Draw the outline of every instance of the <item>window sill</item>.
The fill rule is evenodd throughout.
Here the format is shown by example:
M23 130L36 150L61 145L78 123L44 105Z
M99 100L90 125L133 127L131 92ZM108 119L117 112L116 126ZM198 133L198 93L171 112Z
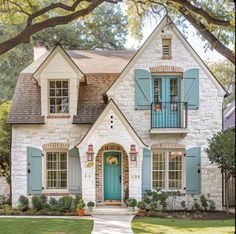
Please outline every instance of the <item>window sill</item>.
M188 135L186 134L190 131L188 129L184 128L154 128L150 129L150 134L182 134L183 136Z
M170 55L168 56L162 56L162 59L165 60L171 60L172 58L172 56Z
M48 118L46 119L66 119L70 118L70 115L50 115L46 117Z
M65 196L70 194L67 192L43 192L44 195L49 196Z

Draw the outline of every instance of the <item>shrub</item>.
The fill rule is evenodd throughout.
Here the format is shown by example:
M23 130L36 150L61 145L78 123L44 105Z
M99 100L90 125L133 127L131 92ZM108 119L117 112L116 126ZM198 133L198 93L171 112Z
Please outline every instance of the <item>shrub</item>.
M33 209L37 210L38 211L43 209L44 208L43 205L42 201L39 196L33 196L32 199L32 203Z
M208 208L208 201L204 194L203 193L200 197L201 208L202 207L206 212Z
M197 199L194 199L194 202L192 208L193 211L201 211L201 208L199 204Z
M133 198L129 198L127 201L129 207L135 207L137 204L137 200Z
M64 212L71 211L72 203L73 198L70 196L64 196L60 198L58 202L58 205L59 211Z
M20 202L19 206L19 210L22 211L27 211L29 208L29 199L26 197L22 195L21 195L19 199L19 204Z
M157 203L153 201L152 203L151 201L150 207L150 211L155 211L157 208Z
M137 205L138 208L141 209L145 209L146 207L145 202L141 201L139 201Z
M183 209L186 210L187 206L186 208L186 201L182 200L180 204Z
M89 201L87 204L88 207L94 207L95 205L96 204L92 201Z
M209 203L209 211L213 212L217 209L216 208L214 200L211 200L210 198Z
M77 208L82 209L85 207L85 203L84 203L83 199L80 199L78 205L77 203Z
M0 205L2 205L6 204L10 205L10 196L8 195L0 195Z
M75 211L79 202L82 198L81 194L76 194L75 197L72 202L72 209Z
M49 201L49 205L53 207L58 205L58 202L55 198L51 197L50 197Z
M47 201L48 199L46 195L42 194L43 195L40 195L39 199L40 199L43 206L43 208L49 207L48 206Z

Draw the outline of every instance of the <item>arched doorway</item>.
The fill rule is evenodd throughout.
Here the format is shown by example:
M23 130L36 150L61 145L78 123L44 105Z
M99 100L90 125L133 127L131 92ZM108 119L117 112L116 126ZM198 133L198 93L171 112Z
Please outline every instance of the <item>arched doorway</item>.
M110 202L115 201L123 201L128 198L129 178L129 165L128 156L126 152L122 146L116 143L109 143L102 146L98 152L96 156L96 202L101 204L108 200ZM112 173L119 173L120 169L120 189L119 184L115 185L113 183L118 183L117 179L119 175L115 175ZM115 191L111 191L109 196L109 188L113 187ZM111 179L112 187L108 184ZM120 192L120 197L116 194ZM108 178L108 180L105 179ZM112 178L115 177L117 178Z

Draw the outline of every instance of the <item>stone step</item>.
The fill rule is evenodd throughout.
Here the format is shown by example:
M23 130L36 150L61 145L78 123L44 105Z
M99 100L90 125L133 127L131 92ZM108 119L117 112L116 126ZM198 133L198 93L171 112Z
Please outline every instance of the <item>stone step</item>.
M122 206L117 207L111 206L96 206L98 207L94 207L93 211L91 212L86 209L86 214L103 215L133 215L137 213L137 211L133 212L130 211L129 208L125 207L120 207Z

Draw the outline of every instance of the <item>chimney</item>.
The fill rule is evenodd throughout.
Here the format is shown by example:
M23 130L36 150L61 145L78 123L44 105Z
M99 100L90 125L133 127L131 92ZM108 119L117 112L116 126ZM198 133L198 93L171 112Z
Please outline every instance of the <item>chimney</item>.
M39 44L33 48L34 57L34 61L41 57L43 55L47 52L47 50L45 46L41 44L42 45Z

